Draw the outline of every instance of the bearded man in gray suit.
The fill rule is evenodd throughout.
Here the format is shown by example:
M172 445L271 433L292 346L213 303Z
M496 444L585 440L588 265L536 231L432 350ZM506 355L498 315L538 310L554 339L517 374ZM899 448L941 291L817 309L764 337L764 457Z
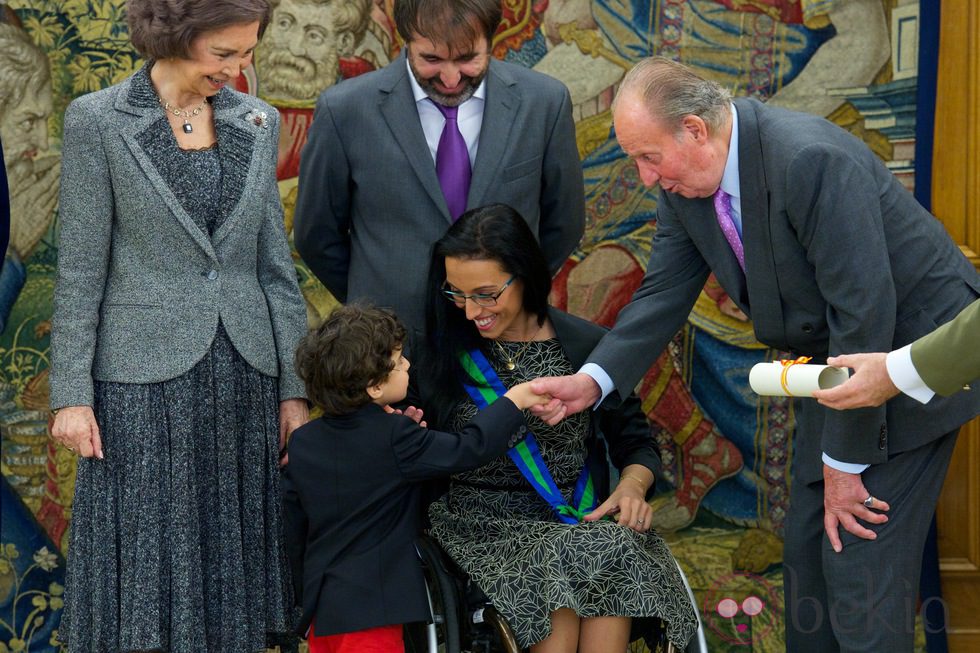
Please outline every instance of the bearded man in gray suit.
M740 309L751 317L757 339L773 347L821 360L845 352L885 351L908 344L947 321L980 295L980 277L936 220L920 206L865 144L821 118L771 107L752 99L731 99L723 89L669 59L650 58L637 65L624 80L613 108L617 141L636 164L644 185L661 185L657 227L646 277L578 375L538 380L535 390L557 398L537 414L551 422L601 401L625 398L686 318L711 270ZM797 420L790 507L785 534L784 562L787 650L797 653L912 651L916 591L924 541L960 425L980 412L980 387L922 405L902 395L880 407L838 412L801 398L794 401Z
M395 24L406 45L401 56L381 70L348 80L326 90L319 99L301 162L294 228L296 248L314 273L340 302L362 298L393 308L411 328L423 325L424 290L430 247L464 210L492 203L505 203L517 209L537 236L554 273L576 246L584 230L584 189L568 89L551 77L491 58L491 41L502 17L500 0L397 0L394 10Z

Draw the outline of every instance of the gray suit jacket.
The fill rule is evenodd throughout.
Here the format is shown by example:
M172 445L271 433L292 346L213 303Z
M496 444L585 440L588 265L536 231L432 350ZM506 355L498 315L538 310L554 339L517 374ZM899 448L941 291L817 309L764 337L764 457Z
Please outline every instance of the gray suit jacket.
M938 394L948 396L962 390L964 385L980 378L980 299L962 311L956 318L915 341L911 348L911 357L916 370L927 385Z
M177 147L144 68L125 82L74 100L65 113L60 210L61 232L51 345L51 408L93 404L93 380L151 384L176 377L191 368L208 351L220 320L240 355L259 372L279 378L281 399L306 396L292 365L295 345L306 329L305 309L286 239L275 173L279 124L277 111L258 99L225 88L212 102L223 173L222 205L224 218L211 237L188 215L154 163L159 148ZM256 112L265 112L266 118L256 125Z
M321 95L302 155L294 227L296 247L313 272L341 302L365 297L377 304L392 307L410 327L423 327L425 283L432 244L442 236L451 222L417 112L404 55L381 70L334 85ZM584 229L584 190L568 91L559 81L522 67L492 60L486 78L487 88L480 139L468 199L469 209L500 201L518 210L538 237L554 273L578 244Z
M609 372L621 396L628 394L685 319L712 269L728 294L752 319L757 339L773 347L822 359L833 354L891 350L909 343L952 318L980 294L980 277L933 216L923 209L865 144L822 118L766 106L753 99L735 100L739 121L739 164L745 264L744 275L718 224L711 198L689 199L662 191L658 211L658 224L646 277L614 327L589 358ZM891 454L910 450L959 427L980 411L980 386L974 390L924 406L903 395L878 408L834 412L810 400L798 401L797 455L803 464L794 471L804 482L821 478L820 451L846 462L881 463Z

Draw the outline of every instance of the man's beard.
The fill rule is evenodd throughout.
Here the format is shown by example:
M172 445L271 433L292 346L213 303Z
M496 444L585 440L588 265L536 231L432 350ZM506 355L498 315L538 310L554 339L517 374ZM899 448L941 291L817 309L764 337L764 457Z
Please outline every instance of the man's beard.
M306 56L296 56L284 50L268 49L262 55L258 62L257 69L260 93L264 97L292 101L315 101L319 93L336 82L339 71L337 50L331 50L320 63L315 63Z
M438 77L426 79L420 75L409 57L409 65L412 73L419 85L430 99L441 105L449 107L457 107L472 97L485 77L489 66L483 70L477 78L461 74L461 80L464 84L462 90L452 95L446 95L438 91L435 87L434 82Z

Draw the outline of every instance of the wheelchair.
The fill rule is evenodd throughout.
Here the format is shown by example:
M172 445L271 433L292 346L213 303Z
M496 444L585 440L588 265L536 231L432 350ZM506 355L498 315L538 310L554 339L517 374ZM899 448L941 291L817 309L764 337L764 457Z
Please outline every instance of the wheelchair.
M422 534L416 544L423 566L432 617L429 624L413 624L406 629L406 653L523 653L505 619L495 610L486 597L430 536ZM662 628L658 628L653 640L648 636L644 638L651 653L708 653L703 627L698 616L698 629L686 647L681 651L669 643ZM692 604L698 606L692 591L682 570L678 568Z

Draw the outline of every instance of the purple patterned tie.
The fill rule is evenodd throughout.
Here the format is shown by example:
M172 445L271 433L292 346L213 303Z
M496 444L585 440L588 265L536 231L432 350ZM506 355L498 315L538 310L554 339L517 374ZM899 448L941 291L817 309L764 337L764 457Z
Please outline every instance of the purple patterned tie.
M731 196L720 188L714 193L714 207L716 212L719 225L734 253L743 272L745 271L743 244L735 225L732 214Z
M438 145L436 157L436 170L440 185L453 222L466 210L467 200L471 177L471 167L467 147L457 123L458 106L444 106L433 102L445 118L445 124Z

